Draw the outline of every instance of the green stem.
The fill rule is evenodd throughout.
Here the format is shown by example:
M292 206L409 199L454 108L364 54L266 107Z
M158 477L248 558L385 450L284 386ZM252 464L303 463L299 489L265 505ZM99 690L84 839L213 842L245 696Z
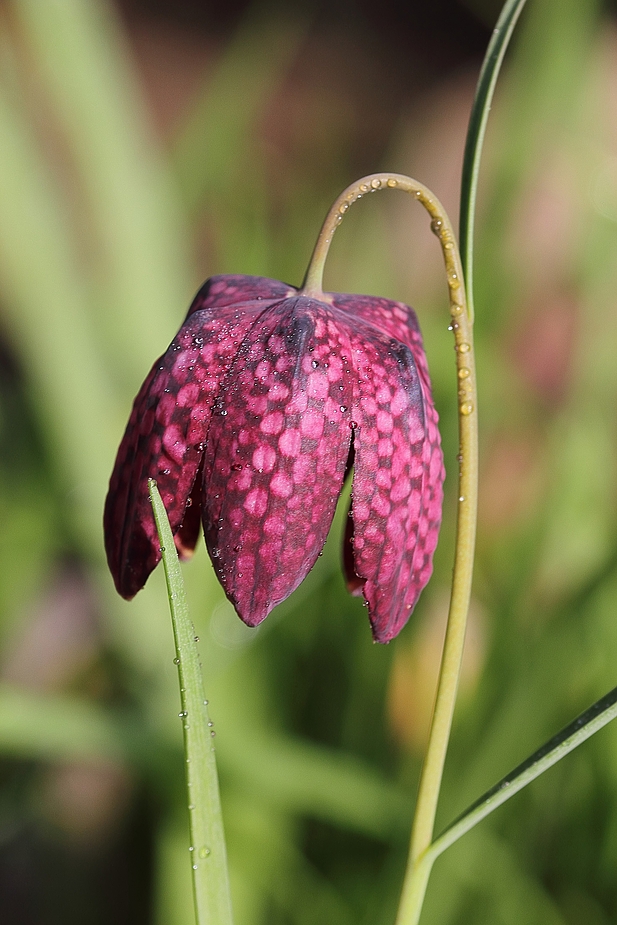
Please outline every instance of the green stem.
M411 194L428 212L431 218L431 228L441 243L445 264L450 298L451 328L454 332L458 387L459 433L459 468L456 546L450 607L434 712L427 751L421 778L412 833L409 858L396 925L410 925L418 920L432 863L425 856L431 842L438 798L454 709L462 656L471 589L476 530L478 453L477 446L477 403L472 321L467 310L461 263L451 223L437 198L424 186L411 178L398 174L385 173L366 176L346 189L336 201L325 220L312 256L302 289L303 294L323 299L322 285L324 264L334 232L351 205L365 194L382 189L398 189Z
M150 479L148 484L163 560L172 619L181 697L181 716L183 728L190 834L190 861L192 868L195 911L197 925L232 925L232 915L225 843L213 739L214 733L207 709L195 631L189 615L180 566L172 533L165 509L154 480Z

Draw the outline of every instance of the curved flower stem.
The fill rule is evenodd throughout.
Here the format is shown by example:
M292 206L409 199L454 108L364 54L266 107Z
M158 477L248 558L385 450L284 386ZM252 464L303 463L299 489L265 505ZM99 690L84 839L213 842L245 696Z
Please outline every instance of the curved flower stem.
M432 840L436 810L457 692L471 590L477 514L478 451L477 446L477 402L472 320L468 313L460 258L451 224L441 204L428 188L405 175L385 173L367 176L347 188L336 201L325 220L316 244L302 289L303 294L323 299L322 284L324 263L335 230L350 206L364 195L382 189L398 189L411 194L428 212L431 218L431 228L440 240L444 258L450 298L451 328L454 332L458 388L459 434L459 475L455 557L449 614L434 711L427 750L421 777L412 832L409 858L396 925L414 925L418 921L433 859L427 852Z

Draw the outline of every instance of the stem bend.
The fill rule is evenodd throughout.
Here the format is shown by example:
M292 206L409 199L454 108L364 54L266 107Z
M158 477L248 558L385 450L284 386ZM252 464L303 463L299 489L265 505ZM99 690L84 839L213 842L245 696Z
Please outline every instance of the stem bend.
M460 256L451 222L437 197L425 186L405 175L390 173L377 173L363 178L350 186L339 196L327 216L320 232L301 290L302 294L323 300L323 273L326 257L335 231L352 204L365 195L383 189L397 189L410 194L425 207L431 219L431 229L440 241L445 264L450 304L451 328L454 334L456 359L459 429L459 465L456 543L450 606L434 711L427 750L421 776L412 833L409 858L396 925L414 925L418 921L433 859L427 853L432 840L436 810L455 704L471 592L477 513L478 455L477 397L473 337L473 319L468 311Z

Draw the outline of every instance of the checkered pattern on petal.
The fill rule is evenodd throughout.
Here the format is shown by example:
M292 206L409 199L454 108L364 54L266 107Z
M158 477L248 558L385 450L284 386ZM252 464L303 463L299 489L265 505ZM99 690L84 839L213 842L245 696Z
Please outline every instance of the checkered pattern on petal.
M349 337L326 304L305 298L293 298L277 304L265 312L247 335L221 388L209 435L204 472L205 489L203 505L206 541L215 567L226 592L244 621L255 626L297 587L314 564L326 540L343 482L351 437L349 425L352 392Z

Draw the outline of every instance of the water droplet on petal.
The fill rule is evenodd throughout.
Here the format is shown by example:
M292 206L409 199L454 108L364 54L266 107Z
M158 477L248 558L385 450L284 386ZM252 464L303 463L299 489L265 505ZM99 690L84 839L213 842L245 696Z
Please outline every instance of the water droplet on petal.
M199 849L198 856L202 859L204 859L210 856L211 852L209 848L207 846L203 846Z

